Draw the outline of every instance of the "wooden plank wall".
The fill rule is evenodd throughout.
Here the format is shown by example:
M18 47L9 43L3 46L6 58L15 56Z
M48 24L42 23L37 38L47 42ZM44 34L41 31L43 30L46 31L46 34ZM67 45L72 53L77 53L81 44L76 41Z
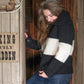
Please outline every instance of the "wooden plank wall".
M23 1L23 3L20 9L21 10L16 11L18 12L12 13L6 13L8 14L4 13L0 13L0 32L11 33L17 33L19 34L19 38L18 42L19 40L19 45L16 47L19 47L19 62L13 63L15 62L11 63L7 63L3 62L5 63L0 63L0 84L26 84L26 78L25 74L26 72L25 68L26 70L25 61L25 39L24 35L25 23L25 15L24 11L25 13L24 6L25 8L25 4L24 2L26 1ZM18 1L20 0L16 0Z
M34 39L38 39L36 38L37 36L36 28L37 16L37 12L39 5L43 0L32 0L32 21L31 22L27 22L26 25L26 30L27 28L29 35ZM31 49L30 49L26 47L26 60L32 59L33 63L31 64L35 65L33 64L35 60L35 58L34 60L35 56L37 56L39 53L39 51ZM28 79L35 73L36 69L33 65L33 69L31 69L31 68L27 66L26 70L27 68L26 73L26 78ZM27 11L27 6L26 9Z
M83 62L84 58L84 0L75 0L74 4L75 2L74 10L78 10L73 14L76 14L76 17L75 18L78 26L77 39L77 50L76 55L74 59L74 71L72 84L84 84L84 60Z
M73 20L73 10L74 4L74 0L62 0L63 3L65 8L70 14L70 15Z

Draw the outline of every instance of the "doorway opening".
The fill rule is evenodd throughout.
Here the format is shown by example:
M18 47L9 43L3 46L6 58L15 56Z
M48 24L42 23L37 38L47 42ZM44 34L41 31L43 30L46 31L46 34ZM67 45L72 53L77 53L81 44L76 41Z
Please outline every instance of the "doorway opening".
M36 22L37 18L37 14L39 6L42 1L46 1L44 0L26 0L26 2L24 3L26 3L25 7L26 13L26 29L27 29L29 34L32 38L36 40L37 38ZM27 79L31 77L35 72L37 69L39 65L40 59L39 51L33 50L26 47L26 64L27 62L26 66L27 64L26 69L26 77ZM74 4L74 0L62 0L62 1L64 5L66 10L69 12L72 19L73 21L73 16Z

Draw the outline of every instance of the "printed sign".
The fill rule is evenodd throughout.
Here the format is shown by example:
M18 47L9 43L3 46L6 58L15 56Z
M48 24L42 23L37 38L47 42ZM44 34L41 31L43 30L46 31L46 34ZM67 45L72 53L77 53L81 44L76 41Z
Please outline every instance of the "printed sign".
M19 35L16 33L0 33L0 62L15 62L19 61Z

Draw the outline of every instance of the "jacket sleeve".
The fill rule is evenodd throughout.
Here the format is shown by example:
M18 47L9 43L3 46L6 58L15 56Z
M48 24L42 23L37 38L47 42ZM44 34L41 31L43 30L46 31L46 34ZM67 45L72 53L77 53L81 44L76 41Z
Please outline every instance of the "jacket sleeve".
M33 39L29 36L25 41L26 41L26 46L29 48L37 50L40 50L41 48L40 44L37 42L38 41Z
M51 61L55 55L55 51L56 52L58 47L59 41L56 37L57 37L57 32L56 34L57 30L57 26L52 26L51 30L50 31L52 32L50 32L46 42L46 46L43 53L41 57L41 60L39 70L43 70Z
M53 57L51 61L48 65L44 70L44 71L48 76L49 77L50 77L57 73L61 68L62 66L63 68L63 65L66 61L71 54L72 56L73 49L72 42L73 44L74 36L74 31L73 24L71 23L65 23L67 24L62 24L60 25L59 34L59 43L58 50L55 56L56 57Z

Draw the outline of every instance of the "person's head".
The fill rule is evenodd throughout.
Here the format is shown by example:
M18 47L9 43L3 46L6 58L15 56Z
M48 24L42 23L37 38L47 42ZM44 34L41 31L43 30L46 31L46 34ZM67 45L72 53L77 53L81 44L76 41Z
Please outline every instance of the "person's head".
M62 0L58 0L54 1L45 1L41 3L38 13L38 26L40 33L39 35L38 33L38 37L40 38L38 38L41 44L43 42L44 40L44 38L45 40L47 36L49 31L49 24L52 24L55 20L56 22L56 20L62 11L63 11L64 7L61 1Z
M54 15L53 15L49 9L45 9L44 11L43 9L43 14L45 19L48 23L52 23L59 17Z
M44 18L44 20L48 21L46 22L51 22L52 23L54 19L55 21L64 8L62 2L59 0L55 0L57 1L45 1L41 3L39 11L39 16Z

